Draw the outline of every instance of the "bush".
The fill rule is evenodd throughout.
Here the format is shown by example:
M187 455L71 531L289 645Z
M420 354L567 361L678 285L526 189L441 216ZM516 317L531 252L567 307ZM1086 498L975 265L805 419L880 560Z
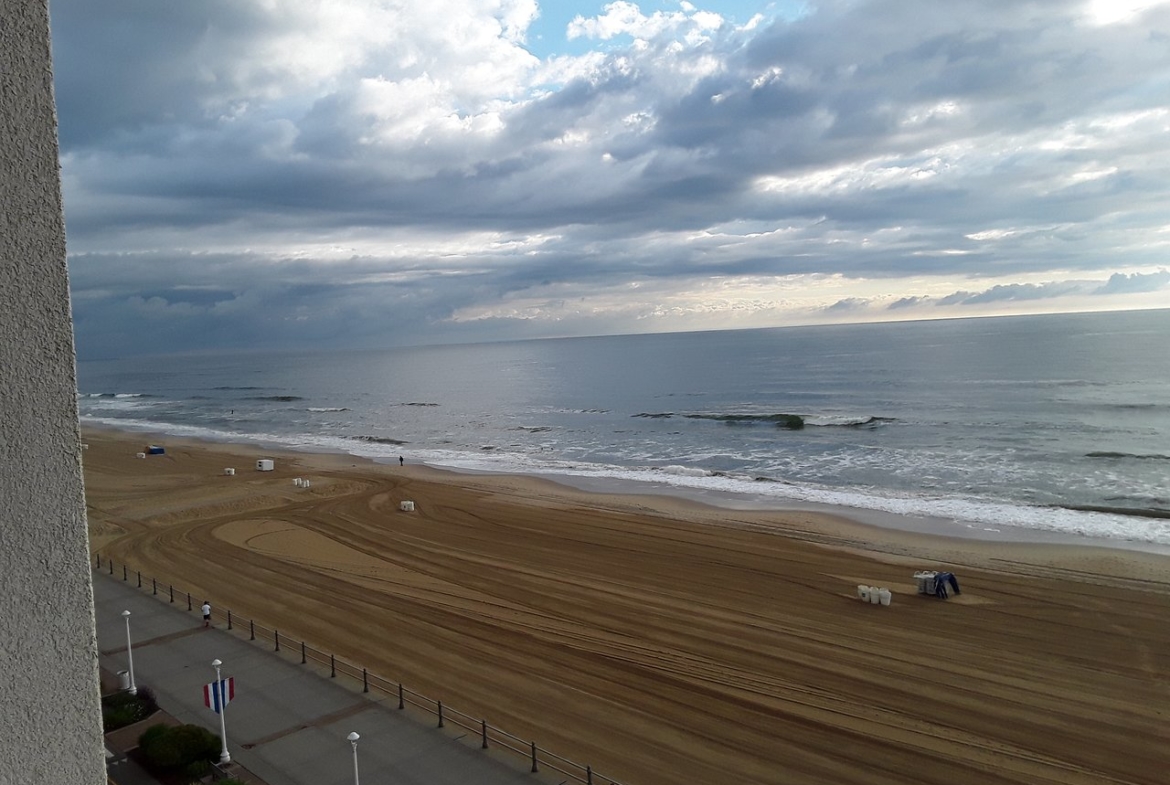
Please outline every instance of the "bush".
M192 781L200 780L211 773L212 765L210 760L197 760L184 767L183 772L185 779Z
M139 738L139 749L147 763L157 769L165 771L184 770L193 764L210 761L221 749L220 737L199 726L193 725L170 726L156 725L148 729Z
M137 695L133 695L126 691L115 693L102 698L103 725L104 733L129 725L147 718L156 712L158 708L153 692L148 688L138 688Z

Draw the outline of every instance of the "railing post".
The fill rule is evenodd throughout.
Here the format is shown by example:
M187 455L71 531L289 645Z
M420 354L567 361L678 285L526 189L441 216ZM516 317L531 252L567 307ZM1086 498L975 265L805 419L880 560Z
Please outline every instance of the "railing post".
M538 772L537 753L537 747L535 742L531 742L531 772L535 773Z
M330 657L331 671L330 678L336 678L335 655L331 654Z
M188 611L192 611L192 601L190 593L191 592L187 592L187 599Z
M481 738L482 740L481 749L488 749L488 742L487 727L486 720L481 720Z
M139 569L137 572L137 587L140 588L142 587L142 579L141 572Z
M174 593L173 584L169 584L169 599L170 603L174 603Z
M157 579L152 578L152 593L153 595L157 595Z
M398 709L404 709L404 692L403 687L401 683L399 683L398 688L398 696L399 700Z
M227 614L227 627L229 630L233 630L233 620L232 613L230 609L228 609Z
M108 563L109 569L109 574L113 575L114 573L114 563L112 558L110 558Z
M100 553L96 554L95 553L96 564L95 562L96 568L96 569L100 570L101 566L101 560Z
M438 727L443 729L444 725L443 712L443 708L441 700L437 701L438 719Z
M363 693L369 693L368 677L368 673L366 668L363 668Z
M254 620L249 620L250 634L250 640L255 641Z
M587 779L586 780L587 785L592 785L593 781L591 767L587 765L586 768Z
M301 646L301 654L302 658L301 660L301 664L306 664L307 660L306 659L306 646L304 641L302 641Z
M278 630L274 629L274 642L275 644L274 651L279 651L280 649L279 638L279 634Z
M124 563L123 570L123 579L124 581L128 580L128 574L127 567Z

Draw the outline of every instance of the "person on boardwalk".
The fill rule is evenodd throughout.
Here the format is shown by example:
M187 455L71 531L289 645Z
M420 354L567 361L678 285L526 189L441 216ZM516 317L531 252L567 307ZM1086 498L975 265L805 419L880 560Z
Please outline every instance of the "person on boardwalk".
M206 599L201 607L205 628L210 626L211 614L211 607L208 601Z

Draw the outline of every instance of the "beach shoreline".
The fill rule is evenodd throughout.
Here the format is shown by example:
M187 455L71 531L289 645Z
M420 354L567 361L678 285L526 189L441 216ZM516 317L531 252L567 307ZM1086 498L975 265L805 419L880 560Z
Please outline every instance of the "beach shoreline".
M1128 541L1012 527L992 528L982 524L934 516L916 516L866 508L763 497L614 478L598 478L565 474L508 474L438 465L406 463L411 471L423 469L436 473L428 477L437 481L473 480L506 486L531 480L550 484L547 490L581 502L614 504L615 499L642 499L635 508L664 508L674 515L689 508L715 511L703 517L709 521L741 514L763 519L773 518L772 525L791 515L804 516L835 533L848 529L847 539L863 550L921 553L924 558L959 560L966 551L974 564L985 566L1004 548L1036 554L1048 563L1064 548L1073 548L1072 553L1119 552L1146 555L1137 559L1145 565L1156 565L1164 558L1170 576L1170 546L1141 541ZM263 440L222 441L142 429L128 430L109 425L82 422L82 432L106 434L114 438L195 446L234 454L245 450L288 457L329 468L367 466L394 466L394 458L372 458L317 446L302 447Z

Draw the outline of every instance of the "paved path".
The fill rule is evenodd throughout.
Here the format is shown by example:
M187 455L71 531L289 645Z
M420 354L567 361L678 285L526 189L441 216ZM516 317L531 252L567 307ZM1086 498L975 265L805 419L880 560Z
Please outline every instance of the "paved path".
M93 581L97 637L101 665L111 671L127 670L126 631L122 610L130 610L135 683L153 689L160 707L181 722L199 724L219 734L219 717L203 705L202 686L215 678L212 660L221 659L223 677L235 676L236 694L225 715L229 751L233 759L270 785L350 785L354 780L352 747L345 737L353 730L360 734L358 753L361 782L371 785L544 785L565 779L530 773L528 763L509 752L479 749L478 734L460 739L461 730L438 729L398 710L396 697L388 703L324 677L265 648L222 629L204 629L198 612L186 612L186 602L171 604L134 585L97 571Z

